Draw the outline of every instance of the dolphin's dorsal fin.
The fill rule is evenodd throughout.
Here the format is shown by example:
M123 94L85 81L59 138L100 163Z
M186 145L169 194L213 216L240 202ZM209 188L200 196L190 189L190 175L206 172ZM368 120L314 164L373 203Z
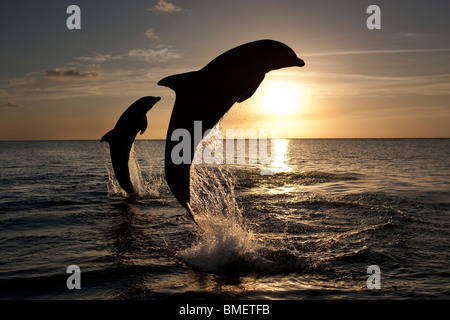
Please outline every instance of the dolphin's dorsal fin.
M157 83L160 86L164 86L172 89L175 91L184 87L186 87L186 84L191 84L196 81L197 76L197 72L195 71L191 72L173 75L164 78Z
M107 141L107 142L111 142L114 138L116 135L115 131L114 130L114 129L108 132L101 138L100 142Z
M140 133L141 135L145 132L148 125L147 117L145 116L139 121L141 121L140 126Z

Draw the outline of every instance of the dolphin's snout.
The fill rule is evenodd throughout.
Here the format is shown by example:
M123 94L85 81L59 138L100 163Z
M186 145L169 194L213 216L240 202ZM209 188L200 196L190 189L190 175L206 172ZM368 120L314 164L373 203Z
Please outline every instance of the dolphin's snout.
M156 102L162 99L160 98L162 97L156 96L158 97L152 96L145 96L141 98L137 101L156 101Z
M305 63L302 59L298 58L298 62L297 66L301 67L305 66Z

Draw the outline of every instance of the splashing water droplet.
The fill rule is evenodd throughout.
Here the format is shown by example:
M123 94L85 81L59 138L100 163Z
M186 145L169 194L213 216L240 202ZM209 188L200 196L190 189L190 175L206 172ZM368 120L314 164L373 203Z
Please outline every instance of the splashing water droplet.
M135 190L135 197L142 198L159 198L160 196L159 188L161 187L163 180L162 175L152 171L145 177L143 177L141 168L138 161L138 154L145 152L138 148L137 149L134 143L130 151L129 164L130 179ZM127 197L126 192L122 189L117 181L110 160L105 165L109 177L107 185L109 197L119 196L122 197ZM146 159L150 158L143 155L142 158ZM135 150L138 149L138 152Z
M219 273L242 260L243 256L252 255L258 248L258 244L254 235L247 226L235 196L235 178L226 165L215 165L199 164L194 160L191 170L191 204L198 216L198 223L202 229L202 233L194 245L178 253L179 257L189 265L197 269L208 272ZM196 158L207 145L216 150L211 144L223 143L222 139L212 139L204 139L197 149ZM214 129L219 130L218 126Z

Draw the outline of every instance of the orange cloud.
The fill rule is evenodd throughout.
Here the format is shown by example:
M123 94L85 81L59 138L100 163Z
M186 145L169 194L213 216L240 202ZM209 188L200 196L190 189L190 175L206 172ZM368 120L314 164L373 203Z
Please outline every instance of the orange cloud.
M146 36L151 39L158 39L158 36L155 35L153 29L149 28L151 29L147 29L145 33Z
M5 93L3 97L2 101L0 101L0 108L15 108L22 107L22 105L18 103L9 96L9 95Z
M148 9L148 11L167 12L167 13L172 12L180 12L181 10L181 8L176 6L173 4L169 2L167 2L163 0L159 0L157 4L153 7Z

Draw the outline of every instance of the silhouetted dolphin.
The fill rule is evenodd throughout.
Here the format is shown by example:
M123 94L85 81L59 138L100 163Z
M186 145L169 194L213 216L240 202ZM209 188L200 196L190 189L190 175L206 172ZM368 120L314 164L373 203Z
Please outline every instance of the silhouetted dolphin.
M188 211L195 223L194 216L190 204L190 168L192 160L195 154L195 150L200 141L192 141L191 159L190 163L174 164L171 158L171 151L178 141L172 141L171 136L175 129L182 128L187 129L191 135L191 139L194 139L194 121L202 121L202 138L205 131L213 128L231 107L237 102L243 102L252 96L263 80L267 72L286 67L296 66L301 67L305 65L304 61L298 58L293 50L285 44L272 40L260 40L236 47L220 55L203 68L197 71L169 76L159 81L157 85L169 87L176 92L176 99L169 125L166 139L165 160L165 172L167 183L175 197Z
M141 135L144 133L147 127L147 122L146 113L162 98L149 96L141 98L135 102L121 115L113 129L107 133L101 138L100 142L107 141L110 146L110 151L112 163L116 178L120 185L129 195L133 196L135 193L130 177L128 164L130 151L136 136L139 131Z

